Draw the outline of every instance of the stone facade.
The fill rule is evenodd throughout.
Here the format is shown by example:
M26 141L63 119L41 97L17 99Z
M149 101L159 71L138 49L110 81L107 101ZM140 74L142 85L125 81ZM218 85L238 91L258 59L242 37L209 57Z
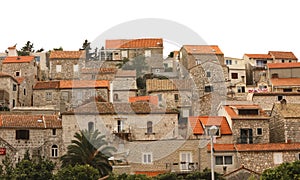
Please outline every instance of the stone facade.
M18 92L19 86L18 88L18 83L15 78L7 74L0 73L0 84L1 90L8 93L8 98L4 99L4 101L1 101L1 106L5 106L11 109L16 106L20 106L17 104L18 100Z

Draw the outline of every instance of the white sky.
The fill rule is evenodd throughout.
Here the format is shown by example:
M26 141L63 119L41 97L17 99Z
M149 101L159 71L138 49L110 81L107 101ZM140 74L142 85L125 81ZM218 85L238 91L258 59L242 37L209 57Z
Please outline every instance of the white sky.
M244 53L266 53L270 50L287 51L293 51L298 58L300 58L300 27L299 22L300 12L297 0L222 0L187 0L183 1L175 0L170 1L166 0L154 0L150 1L136 0L108 0L104 1L98 0L45 0L41 1L33 0L7 0L1 1L0 8L1 25L0 32L0 52L4 52L9 47L16 43L19 50L28 40L34 43L35 50L42 48L48 50L62 46L66 50L78 50L85 39L92 41L102 33L110 28L122 23L142 18L160 18L173 21L188 27L199 34L208 44L215 45L219 45L225 56L241 58Z

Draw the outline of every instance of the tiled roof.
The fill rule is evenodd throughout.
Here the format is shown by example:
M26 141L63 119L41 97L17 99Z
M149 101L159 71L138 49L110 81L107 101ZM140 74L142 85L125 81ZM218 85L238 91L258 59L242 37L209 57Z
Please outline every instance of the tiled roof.
M15 63L28 63L34 60L34 56L9 56L5 57L5 58L2 63L4 64Z
M250 152L257 151L299 151L300 149L300 143L266 143L264 144L214 144L214 150L217 151L236 151L240 152L244 151L252 151ZM210 144L208 144L207 149L209 152L210 150Z
M100 114L147 114L151 113L166 114L178 114L178 111L171 109L167 108L167 109L159 107L147 102L124 103L114 103L114 104L106 102L98 102L94 103L91 103L81 106L77 108L72 112L67 112L67 114L69 113L74 114L72 113L85 114L91 114L89 113L95 114L93 113Z
M54 115L13 115L3 114L1 115L0 116L0 128L38 128L42 129L51 128L62 128L62 123L58 116Z
M245 170L253 174L257 174L259 177L261 174L252 170L245 167L244 166L243 164L240 168L236 169L235 170L223 175L223 177L226 177L231 175L237 173L242 170Z
M273 59L271 55L267 54L243 54L246 56L253 59Z
M271 78L270 81L273 86L300 86L300 78Z
M188 53L189 54L216 54L223 55L223 53L217 45L183 45L183 47Z
M135 171L135 174L141 174L145 175L149 177L154 177L160 174L163 174L167 172L165 171Z
M283 68L281 69L288 68L299 68L300 66L300 62L292 62L290 63L268 63L267 66L269 69L279 69Z
M123 39L107 40L105 45L106 49L125 49L142 48L162 48L163 46L163 39L161 38L142 38L140 39Z
M59 87L59 81L39 81L41 82L37 82L34 87L34 89L58 89Z
M190 118L189 116L189 121L194 133L199 135L204 134L204 129L202 129L206 126L214 126L212 125L219 126L221 129L221 134L224 135L231 135L232 133L232 132L227 121L225 117L219 116L196 116L198 117L191 116Z
M272 56L276 59L286 59L297 60L297 57L292 53L294 52L290 52L276 51L269 51L269 52L268 54Z
M136 70L118 70L115 76L116 77L130 77L135 78L136 76Z
M83 68L82 70L81 68L81 73L86 74L107 74L114 73L118 70L115 68Z
M18 82L14 77L9 74L1 72L0 73L0 78L3 77L8 77L12 79L16 82Z
M25 77L16 77L15 79L17 80L18 84L21 84L25 79Z
M263 119L267 119L268 117L264 111L263 111L259 105L225 105L224 108L228 115L233 119L256 119L254 120ZM259 111L259 115L240 115L233 109L258 109Z
M59 88L61 89L65 89L82 88L109 88L109 81L105 80L62 80L61 79Z
M129 97L129 101L130 103L135 102L148 102L154 104L154 105L158 105L158 96L138 96L134 97Z
M84 50L79 50L81 51L51 51L49 58L52 59L76 59L85 58L85 54L86 55Z
M184 80L172 79L173 80L167 79L150 79L146 80L146 86L147 92L164 91L173 91L184 90L188 90L193 89L193 84L192 82L188 80Z

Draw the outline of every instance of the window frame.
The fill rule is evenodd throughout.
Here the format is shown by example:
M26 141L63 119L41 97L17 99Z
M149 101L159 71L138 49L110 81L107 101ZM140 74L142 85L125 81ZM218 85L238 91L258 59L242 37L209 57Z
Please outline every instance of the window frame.
M45 95L46 101L52 101L52 92L45 92Z
M153 164L153 156L152 152L146 152L142 153L142 164Z
M189 168L189 163L193 163L193 159L192 152L190 151L183 151L181 152L180 153L180 171L187 171L191 170ZM183 156L183 155L185 155L185 162Z
M263 136L263 128L259 127L257 128L256 129L256 135L259 136ZM259 134L259 129L261 132Z
M56 66L56 71L57 73L61 73L62 71L62 65L58 64Z
M51 156L52 158L56 158L59 157L59 149L57 145L55 144L54 143L51 147Z
M57 130L58 129L54 128L52 130L52 136L56 136L57 134Z
M234 162L233 155L217 155L214 157L215 163L215 165L218 166L229 166L234 164ZM231 161L231 163L227 163L226 161L226 157L230 157ZM218 163L220 162L216 159L218 158L219 160L221 157L222 163Z
M15 139L18 140L29 140L30 138L30 131L27 129L17 129L15 132Z
M143 52L145 53L145 57L151 57L151 50L149 49L147 49Z
M238 79L238 73L234 73L236 72L232 73L231 74L231 79Z

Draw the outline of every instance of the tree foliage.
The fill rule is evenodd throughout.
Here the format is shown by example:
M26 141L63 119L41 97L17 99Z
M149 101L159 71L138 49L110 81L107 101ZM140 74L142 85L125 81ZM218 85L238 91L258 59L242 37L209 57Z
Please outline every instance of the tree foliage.
M91 166L86 164L87 165L80 165L70 166L70 165L59 170L55 176L54 179L57 180L94 180L101 178L100 177L99 171Z
M300 178L300 161L297 161L293 162L289 162L283 163L280 165L274 168L265 170L262 174L261 179L264 180L275 180L273 179L280 180L287 180L285 179L292 180L299 180Z
M29 56L31 52L35 52L34 51L33 47L34 49L33 45L34 44L29 41L27 41L25 45L21 48L22 49L17 51L19 57L20 56Z
M80 132L75 133L74 138L76 139L71 141L72 144L67 147L67 154L63 155L61 158L62 163L62 167L66 167L70 165L72 166L79 165L85 165L87 164L97 169L102 177L108 174L112 171L112 167L107 159L112 156L112 152L117 150L113 147L108 145L104 135L100 135L100 133L98 130L92 131L85 130L81 130Z
M124 58L120 64L119 62L116 66L119 68L122 68L124 70L136 70L136 73L137 77L142 77L143 73L143 70L147 70L148 68L148 66L145 60L145 56L141 55L134 58L135 59L129 60L128 58Z

